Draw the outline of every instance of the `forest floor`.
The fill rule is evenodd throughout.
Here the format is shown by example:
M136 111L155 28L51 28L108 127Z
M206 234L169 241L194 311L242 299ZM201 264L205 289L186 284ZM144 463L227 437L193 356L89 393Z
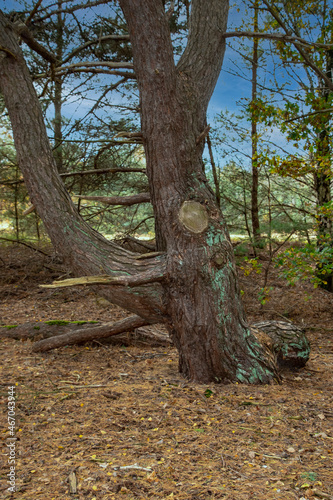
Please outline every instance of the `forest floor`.
M201 385L190 383L177 374L177 351L171 346L154 346L147 342L130 340L105 346L98 342L62 348L40 355L31 352L32 340L16 340L0 337L1 377L1 437L3 445L0 498L38 500L174 499L277 500L333 498L333 396L332 392L333 354L333 295L304 283L290 287L273 268L269 274L270 300L262 306L257 299L263 283L263 274L252 273L246 277L240 269L241 286L249 321L275 319L291 321L306 328L312 346L311 357L306 367L296 372L284 372L282 385L248 386L239 384L221 385ZM36 326L48 320L90 321L107 322L125 317L126 313L97 296L88 287L71 289L43 289L38 287L67 273L56 260L21 246L0 245L0 326L37 322ZM10 440L10 427L7 420L7 401L12 392L15 396L15 441ZM15 493L9 492L9 453L15 456ZM77 482L77 493L69 493L75 478Z

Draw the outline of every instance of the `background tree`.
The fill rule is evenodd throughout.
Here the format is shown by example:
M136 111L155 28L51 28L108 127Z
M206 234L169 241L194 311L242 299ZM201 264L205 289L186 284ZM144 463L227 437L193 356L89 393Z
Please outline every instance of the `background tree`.
M294 74L299 83L299 88L294 99L285 99L284 121L281 125L282 130L287 133L288 140L293 141L296 146L300 145L303 151L278 161L276 171L303 180L305 173L312 177L316 203L315 214L317 221L317 244L319 260L318 271L322 286L328 290L333 292L332 269L333 245L331 187L332 176L331 161L331 146L332 142L331 121L332 84L331 71L333 65L331 55L332 31L332 10L326 2L316 3L316 10L312 1L302 4L302 9L297 2L281 2L273 7L267 0L263 1L275 25L295 41L291 45L278 43L277 47L280 58L289 68L301 64L305 70L301 79Z
M257 94L257 82L258 60L258 39L254 37L253 41L252 64L252 83L251 108L252 109L251 116L251 132L252 154L251 162L252 170L252 180L251 203L251 211L253 239L256 246L261 240L260 234L259 209L258 208L258 169L259 165L258 160L258 143L257 120L256 106ZM256 33L258 30L258 0L256 0L253 8L254 12L253 19L253 28Z
M317 251L311 252L317 263L318 277L324 287L331 289L332 248L331 223L331 155L330 151L331 137L330 123L332 82L329 73L330 64L329 59L331 36L330 8L325 1L319 5L310 1L300 4L296 2L280 2L273 4L267 0L263 0L260 6L261 20L265 21L257 31L245 31L246 27L227 33L225 37L247 37L254 40L260 39L265 51L266 65L261 64L259 69L263 83L260 87L261 93L254 106L250 106L252 129L260 123L261 135L256 134L257 146L261 152L256 156L261 166L274 172L297 180L289 184L284 181L285 189L294 191L298 181L300 185L297 198L302 200L301 207L297 201L300 216L306 219L302 224L299 215L293 230L306 229L305 234L309 242L308 222L310 217L316 218L317 242ZM249 130L241 117L235 127L239 131L242 142L249 135ZM291 203L277 203L275 199L275 206L292 221ZM274 134L279 138L276 144L271 143L269 148L263 146L265 127L267 145L267 135ZM249 157L249 150L243 147L237 152ZM237 145L229 142L229 150L234 151L234 162ZM258 5L254 2L245 2L246 7L254 8ZM272 206L270 202L268 219L272 220ZM244 66L238 71L246 77ZM270 191L270 199L274 199L274 191ZM246 54L246 49L239 52ZM221 118L226 124L226 117Z

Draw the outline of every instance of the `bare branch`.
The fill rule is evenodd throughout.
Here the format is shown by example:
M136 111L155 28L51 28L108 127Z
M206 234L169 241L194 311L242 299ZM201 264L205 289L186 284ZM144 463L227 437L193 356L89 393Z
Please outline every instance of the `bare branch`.
M30 23L37 11L41 4L43 0L38 0L28 17L25 21L26 27Z
M15 244L20 244L30 249L35 252L37 252L45 256L50 257L50 255L39 249L23 241L19 240L15 240L8 238L4 237L0 237L0 240L8 242Z
M118 70L114 70L110 69L110 70L98 68L70 68L63 71L61 67L57 69L53 72L59 76L63 76L67 74L81 73L104 74L119 76L123 78L132 79L136 79L135 73L124 71ZM34 80L51 76L45 73L34 76Z
M138 143L139 142L143 142L143 136L142 132L132 132L122 131L124 132L120 132L115 135L114 138L123 138L121 137L132 139L136 139Z
M269 39L299 44L304 45L308 47L329 49L333 49L333 44L327 44L312 42L310 42L302 38L281 33L268 33L245 31L235 31L233 32L228 32L221 35L225 38L236 37L260 38L265 39Z
M97 0L93 2L88 2L85 4L80 3L80 4L74 6L69 8L59 9L56 10L46 14L43 16L36 19L36 22L40 22L51 17L51 16L62 13L72 13L76 11L77 10L81 10L92 7L109 3L111 1L109 0Z
M31 213L35 210L35 206L34 205L30 205L26 210L22 212L22 215L23 217L29 215Z
M174 12L175 6L175 1L173 0L171 0L170 7L166 13L166 17L168 21L170 20Z
M85 200L99 201L105 204L110 205L114 205L131 206L137 204L150 202L150 193L139 193L139 194L128 196L118 196L110 197L96 196L74 195L77 198ZM98 172L96 170L92 170L84 173L78 172L59 174L63 177L77 175L94 174ZM31 213L35 210L35 205L30 205L23 213L22 211L22 216L25 216ZM133 171L146 172L141 169L127 169L127 171ZM124 171L124 169L110 169L107 171ZM102 174L106 172L102 170ZM16 183L22 182L21 180Z
M62 173L59 175L64 178L67 177L73 176L92 175L96 175L110 173L129 173L131 172L146 173L146 169L136 168L112 168L108 169L95 169L83 171ZM22 182L24 181L19 181Z
M133 69L133 63L131 62L122 62L100 61L96 61L94 62L85 62L75 63L71 64L71 65L58 67L57 70L65 71L65 70L83 67L107 67L113 69L120 69L124 68Z
M86 285L93 285L97 284L102 285L109 285L135 287L140 285L163 281L165 268L160 262L157 266L152 269L130 276L119 276L115 277L108 275L84 276L76 278L71 278L59 281L54 281L52 284L40 285L41 288L59 288ZM151 258L162 255L161 253L155 254Z
M99 196L95 196L75 195L77 198L85 200L99 201L105 204L110 205L119 205L130 206L136 204L142 203L146 203L150 202L150 193L140 193L135 195L127 196L119 196L109 197Z
M41 341L35 343L32 348L34 352L44 352L49 350L67 345L72 345L80 342L84 342L96 339L105 338L138 328L149 324L153 324L155 322L136 316L132 316L114 323L107 323L101 326L93 327L86 330L82 329L47 339L39 340Z
M137 79L135 73L127 71L112 69L114 67L125 67L124 64L132 64L130 63L114 63L100 62L102 63L96 62L78 63L64 67L60 66L53 68L53 74L58 76L62 76L67 74L82 73L105 74L109 74L119 76L123 78ZM50 77L50 73L49 72L45 73L41 73L33 76L33 80ZM98 66L106 66L111 69L103 69Z
M198 145L203 141L204 141L207 136L208 136L211 126L209 125L208 124L205 128L197 138L196 140L196 144Z
M326 109L318 110L301 115L299 115L295 117L284 121L283 123L289 123L297 120L307 118L305 117L313 116L318 114L329 113L333 112L333 108L328 108Z
M14 32L21 36L24 41L29 47L40 55L46 60L54 64L58 63L57 59L56 59L55 55L50 52L43 46L38 42L36 41L26 25L21 22L16 22L11 25Z

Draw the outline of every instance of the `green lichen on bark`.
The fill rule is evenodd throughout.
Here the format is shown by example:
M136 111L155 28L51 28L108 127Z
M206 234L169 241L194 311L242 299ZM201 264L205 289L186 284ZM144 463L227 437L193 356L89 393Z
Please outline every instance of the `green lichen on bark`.
M201 233L207 229L209 220L206 208L198 202L192 201L185 201L182 205L179 212L179 219L184 226L191 232L198 234Z

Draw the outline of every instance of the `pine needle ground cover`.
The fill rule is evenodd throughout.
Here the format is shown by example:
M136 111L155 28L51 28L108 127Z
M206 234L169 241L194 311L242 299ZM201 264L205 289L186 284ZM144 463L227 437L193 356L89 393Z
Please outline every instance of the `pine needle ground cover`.
M225 385L200 385L189 383L178 374L177 350L170 346L154 346L147 342L135 342L129 337L110 345L95 343L63 348L41 355L31 354L32 340L0 339L1 373L1 425L2 453L1 498L71 500L75 499L104 500L116 498L133 499L213 499L246 500L333 498L333 414L332 373L333 369L332 326L332 295L324 291L311 289L307 284L288 286L272 272L270 298L263 306L257 299L262 277L256 273L240 278L249 320L288 318L306 327L312 348L310 362L301 370L283 373L283 384L265 386ZM76 321L108 321L124 317L124 310L107 305L89 289L53 291L40 289L38 285L59 276L58 264L27 249L3 247L1 251L0 319L2 327L59 320ZM8 386L15 386L16 493L8 492L8 427L7 416Z

